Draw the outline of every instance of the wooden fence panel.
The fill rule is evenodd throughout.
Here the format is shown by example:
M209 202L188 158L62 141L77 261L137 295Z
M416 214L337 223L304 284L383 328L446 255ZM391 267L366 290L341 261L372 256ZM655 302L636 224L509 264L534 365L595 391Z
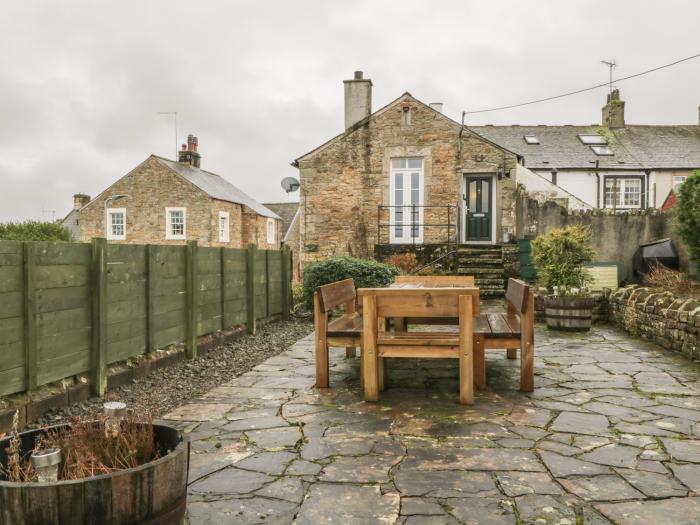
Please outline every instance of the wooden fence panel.
M37 386L89 371L91 363L90 352L92 341L92 306L90 301L92 252L91 244L53 242L26 243L26 249L32 256L35 264L32 287L27 293L33 293L35 325L36 381Z
M256 319L261 319L268 316L267 285L267 250L256 250L255 255L254 291L255 299L255 315Z
M247 250L243 249L223 249L224 283L224 298L223 296L225 316L224 321L224 328L245 324L247 320Z
M0 396L22 391L26 388L25 379L25 355L24 332L23 255L22 243L17 241L6 241L0 244Z
M146 245L107 244L106 305L106 364L125 360L129 358L146 352L148 340L147 305L148 273Z
M193 241L187 245L137 245L109 244L99 238L92 243L30 242L0 241L0 396L34 389L38 386L71 376L89 373L94 385L93 392L102 395L106 382L106 365L174 344L186 343L188 357L196 355L195 335L203 335L245 323L253 334L256 320L279 314L288 315L289 282L288 251L198 247Z
M222 320L223 320L222 303L221 266L221 248L198 247L196 252L197 262L197 270L196 283L199 290L197 316L197 335L200 336L223 329Z
M283 258L283 252L279 250L269 250L268 253L268 315L277 315L283 313L283 275L282 268Z
M185 246L168 246L154 245L150 247L151 253L151 265L149 279L151 280L153 313L152 313L153 341L155 348L161 348L170 344L181 343L185 338L186 315L185 278Z

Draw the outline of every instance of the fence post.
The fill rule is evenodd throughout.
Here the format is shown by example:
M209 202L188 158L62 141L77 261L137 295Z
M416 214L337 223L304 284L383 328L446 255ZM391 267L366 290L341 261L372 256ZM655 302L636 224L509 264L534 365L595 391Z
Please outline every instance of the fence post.
M272 250L266 248L265 253L265 265L266 287L266 313L265 317L269 318L271 314L271 310L270 306L271 302L270 272L270 262L271 254Z
M155 292L155 284L156 280L154 274L155 274L157 265L155 259L155 253L157 246L149 244L146 247L146 281L147 279L146 294L147 334L147 345L146 352L149 353L156 350L155 345L154 302Z
M290 313L290 257L289 258L290 251L287 245L283 246L280 254L281 260L282 294L282 301L283 305L282 316L283 320L288 320Z
M186 247L186 321L186 357L191 359L197 356L197 320L198 298L198 289L196 281L196 263L197 241L188 241Z
M227 268L226 259L226 248L222 247L220 249L220 276L221 298L221 330L228 328L226 322L227 322L226 307L227 303L226 284L226 272Z
M100 397L104 395L107 383L106 370L106 257L107 244L105 238L92 238L92 281L91 285L92 305L92 381L93 393Z
M255 263L257 247L256 245L252 244L248 246L247 253L247 265L246 269L247 273L246 277L247 295L247 324L246 324L248 333L252 334L256 334L255 291Z
M29 242L22 242L23 254L23 285L25 297L24 306L25 374L25 383L27 391L31 391L37 388L37 374L38 362L37 347L36 324L36 304L35 271L36 266L35 255L35 247L33 243Z

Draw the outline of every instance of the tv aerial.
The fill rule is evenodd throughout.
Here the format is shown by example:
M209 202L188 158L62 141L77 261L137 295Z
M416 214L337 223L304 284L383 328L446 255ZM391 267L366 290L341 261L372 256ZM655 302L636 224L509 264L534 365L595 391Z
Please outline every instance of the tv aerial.
M285 177L281 182L281 186L287 194L298 191L300 187L300 183L296 178L292 177Z

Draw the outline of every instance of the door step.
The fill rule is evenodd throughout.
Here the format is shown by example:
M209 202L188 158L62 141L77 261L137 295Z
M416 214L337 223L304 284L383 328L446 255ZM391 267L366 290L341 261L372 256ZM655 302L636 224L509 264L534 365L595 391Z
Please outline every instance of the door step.
M505 274L503 254L501 247L492 245L476 246L462 246L458 247L456 256L457 272L463 275L474 275L476 285L480 289L481 297L502 297L505 293Z

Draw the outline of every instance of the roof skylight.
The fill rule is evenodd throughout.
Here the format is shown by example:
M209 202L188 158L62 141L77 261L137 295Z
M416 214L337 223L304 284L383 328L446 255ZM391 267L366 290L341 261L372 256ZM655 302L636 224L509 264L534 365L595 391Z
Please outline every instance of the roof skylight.
M525 134L524 139L527 144L540 144L540 142L538 138L536 136L532 135L526 135Z
M613 155L613 151L612 150L609 146L605 145L592 145L591 148L596 155L603 156L609 156Z
M607 139L601 135L595 134L581 134L577 136L583 144L590 145L607 145Z

